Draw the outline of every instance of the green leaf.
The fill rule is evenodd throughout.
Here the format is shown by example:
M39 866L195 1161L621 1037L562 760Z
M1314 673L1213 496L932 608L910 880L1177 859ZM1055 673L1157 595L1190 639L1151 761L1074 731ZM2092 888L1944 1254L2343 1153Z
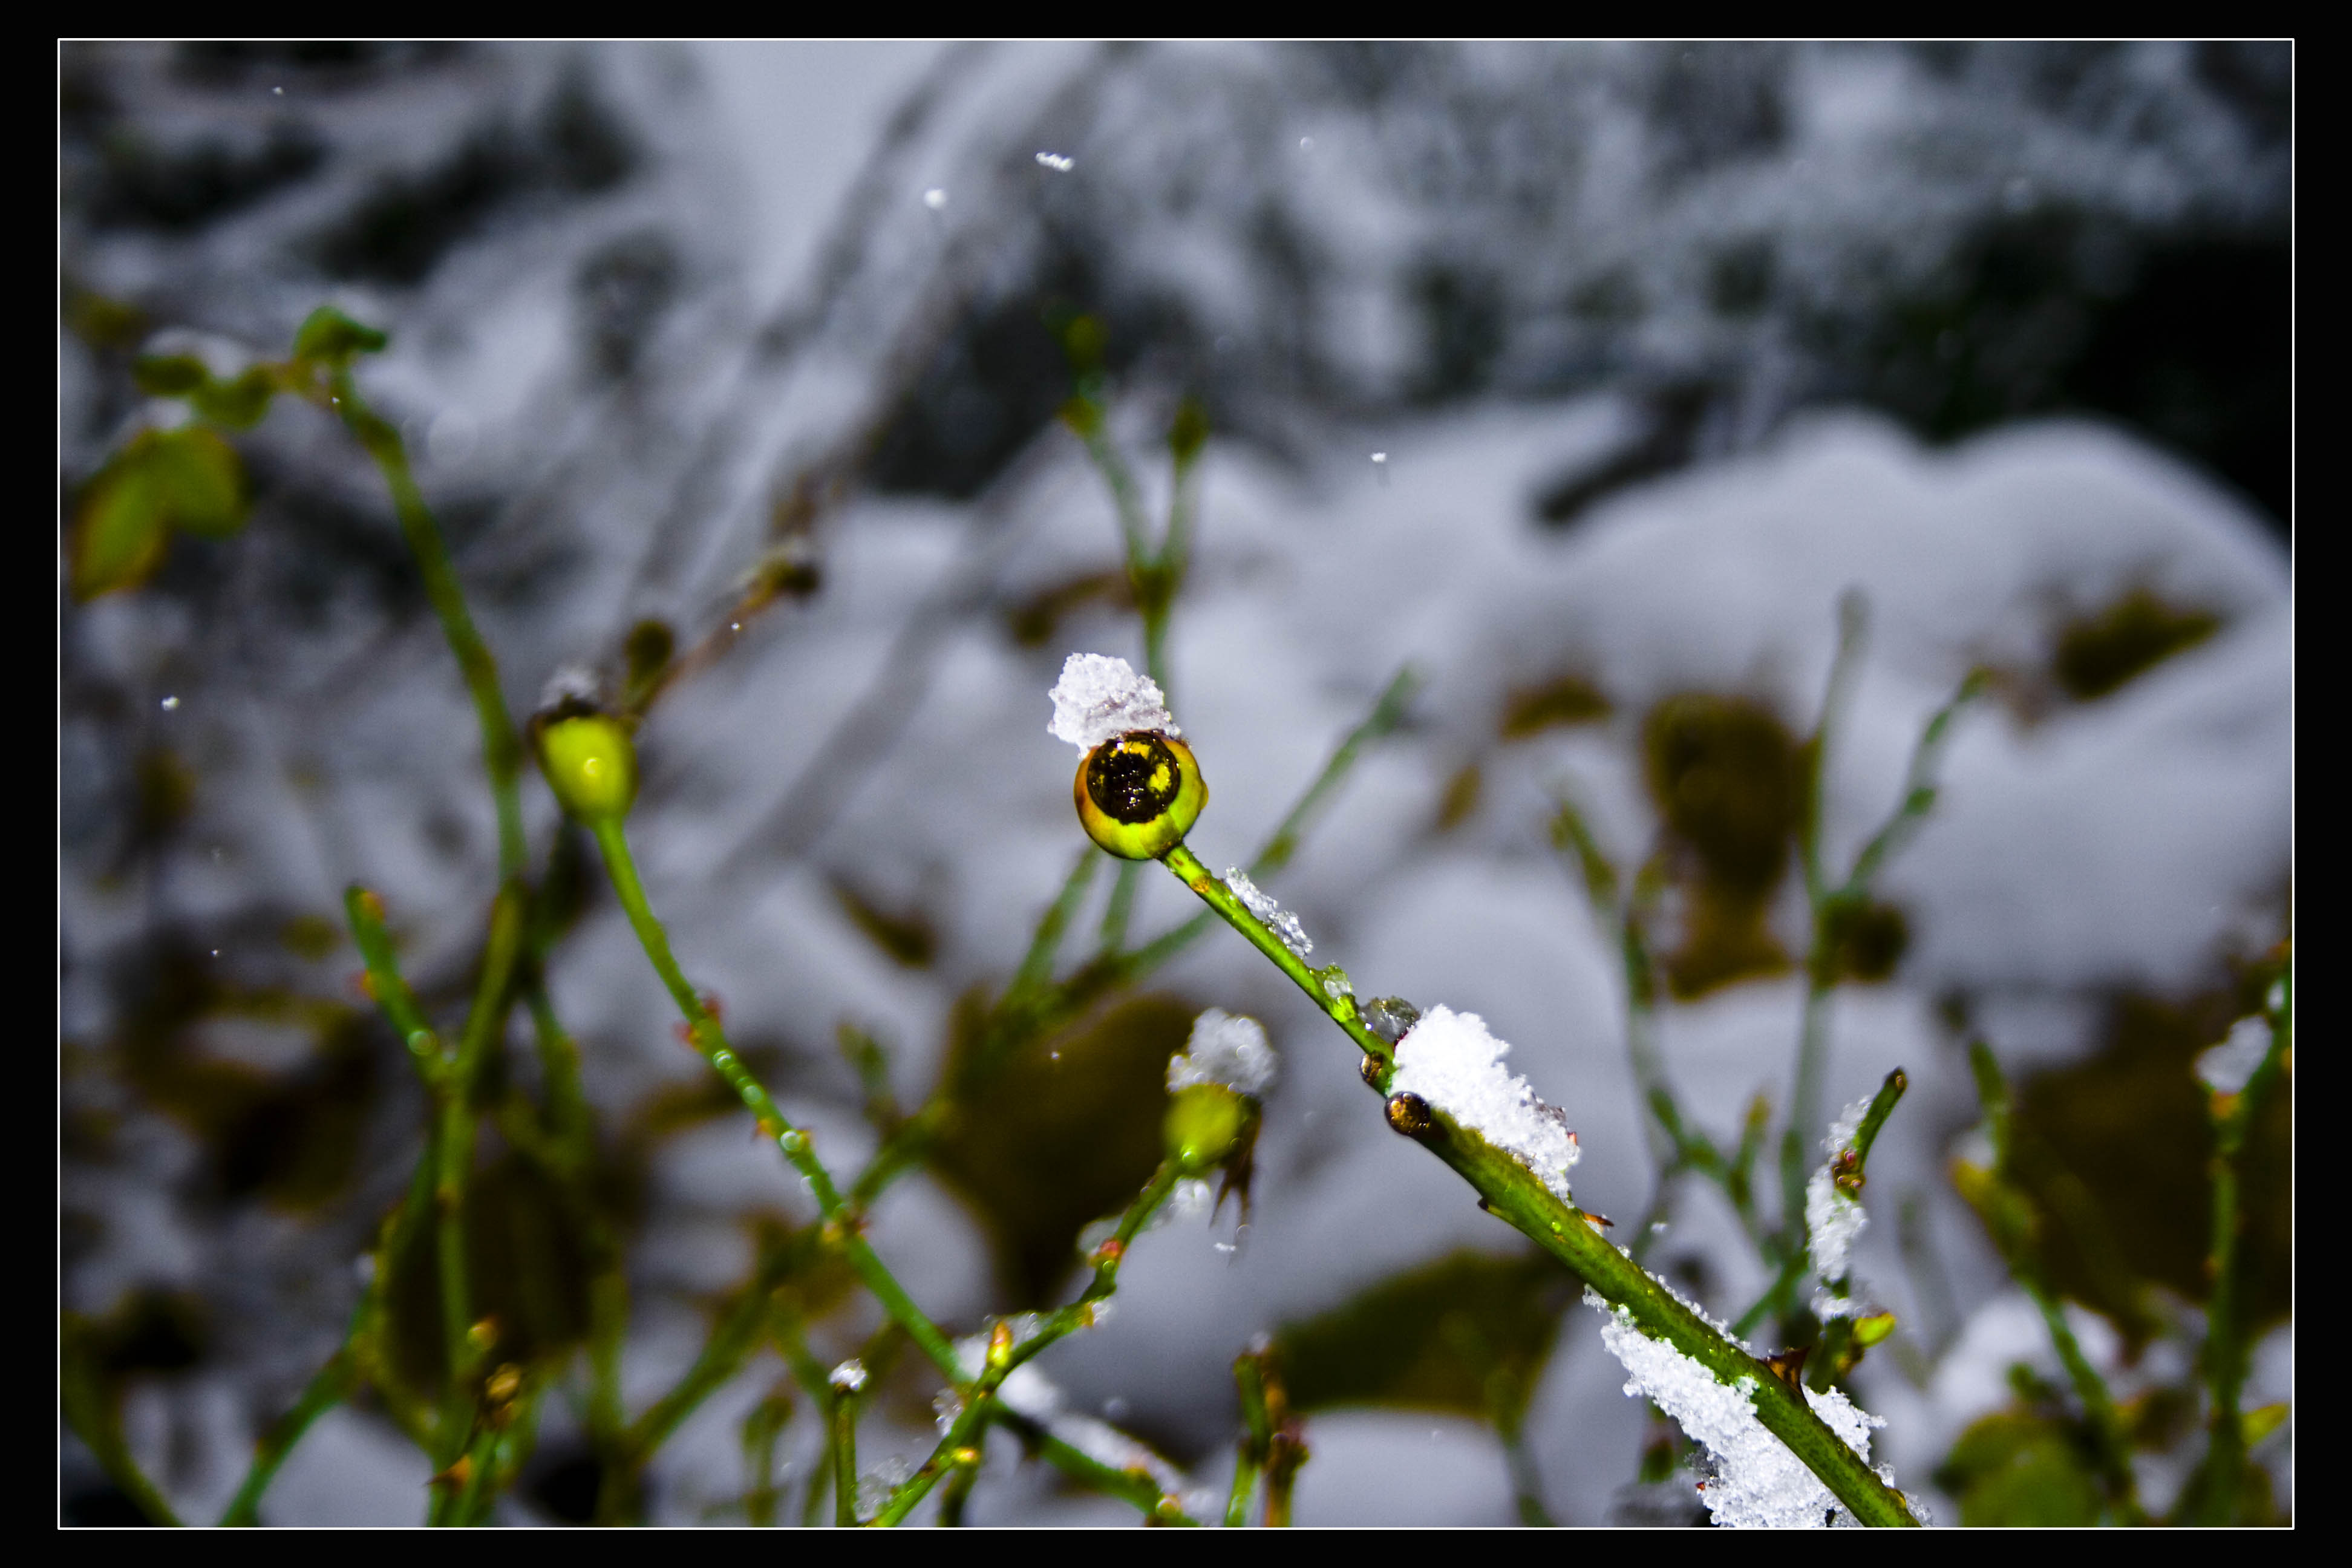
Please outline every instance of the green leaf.
M2097 1524L2101 1508L2099 1489L2088 1456L2070 1428L2030 1414L2010 1410L1984 1417L1965 1430L1937 1475L1937 1483L1959 1498L1963 1526L2071 1527Z
M82 602L142 584L161 563L169 537L169 525L145 445L152 433L136 437L84 487L76 510L68 547L70 588L74 597Z
M169 524L205 537L228 537L243 527L247 512L244 470L236 452L219 435L200 426L192 426L158 434L148 454L159 503Z
M1392 1405L1460 1413L1489 1421L1507 1436L1516 1431L1554 1342L1559 1315L1575 1283L1547 1258L1534 1254L1498 1256L1465 1249L1376 1283L1342 1306L1312 1320L1286 1326L1276 1336L1293 1405L1299 1410L1364 1405Z
M135 360L131 369L134 382L142 392L152 396L184 396L204 384L209 378L209 374L202 360L187 355L150 355Z
M278 383L270 367L256 364L231 380L209 379L193 391L191 405L203 418L232 428L244 429L257 424L267 412Z
M388 343L386 333L354 321L331 306L321 306L307 319L298 331L293 352L296 358L341 365L357 353L381 352Z
M1147 993L1110 1006L1055 1035L1024 1037L985 1073L973 1073L971 1063L992 1056L992 1029L1018 1027L1017 1021L991 1018L980 995L966 996L952 1022L946 1073L957 1089L957 1112L942 1130L932 1155L933 1168L979 1213L991 1233L1002 1287L1010 1305L1026 1307L1051 1301L1062 1279L1080 1262L1075 1245L1087 1224L1123 1207L1149 1180L1161 1159L1161 1122L1170 1103L1165 1083L1168 1058L1184 1046L1200 1007L1181 998Z
M217 434L196 426L168 431L146 430L132 437L85 487L78 505L68 549L71 591L79 602L144 583L161 564L174 527L209 537L226 537L243 526L247 510L244 471L236 451Z

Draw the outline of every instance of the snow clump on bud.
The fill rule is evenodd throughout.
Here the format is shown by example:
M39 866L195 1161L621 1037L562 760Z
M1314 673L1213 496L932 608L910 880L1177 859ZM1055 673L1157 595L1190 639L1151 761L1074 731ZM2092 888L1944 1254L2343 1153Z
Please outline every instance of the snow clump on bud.
M1262 1098L1276 1078L1278 1060L1263 1027L1254 1019L1211 1007L1202 1012L1193 1025L1185 1050L1171 1057L1165 1080L1171 1094L1202 1084L1216 1084L1254 1098Z
M1139 675L1122 658L1073 653L1066 659L1059 680L1050 694L1055 710L1048 732L1087 752L1125 733L1151 731L1181 738L1159 685L1147 676Z

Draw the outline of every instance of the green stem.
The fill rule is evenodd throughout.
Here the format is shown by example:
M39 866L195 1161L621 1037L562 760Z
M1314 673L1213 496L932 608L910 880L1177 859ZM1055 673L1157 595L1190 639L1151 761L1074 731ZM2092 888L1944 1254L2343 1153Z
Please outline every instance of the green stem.
M520 801L520 744L499 688L495 658L471 619L438 525L416 485L397 428L374 413L360 395L348 367L332 370L327 383L332 408L377 465L390 489L402 532L423 578L427 595L474 701L497 811L500 879L510 883L523 875L526 859Z
M1125 860L1119 866L1098 933L1098 950L1106 953L1116 953L1123 949L1137 889L1139 884L1140 864Z
M2211 1527L2240 1524L2240 1500L2248 1447L2242 1404L2250 1352L2245 1271L2240 1240L2244 1222L2242 1201L2241 1161L2248 1136L2270 1097L2286 1079L2292 1043L2292 967L2281 974L2269 1045L2263 1059L2237 1095L2212 1097L2216 1137L2210 1267L2213 1283L2208 1307L2204 1367L2210 1406L2208 1451L2184 1511L2189 1522Z
M467 1194L474 1161L477 1123L472 1094L490 1043L503 1025L509 996L509 984L521 945L527 900L519 879L503 888L494 907L480 984L455 1058L447 1061L437 1110L436 1237L447 1382L444 1395L442 1436L436 1457L446 1468L462 1454L471 1419L473 1371L491 1344L477 1344L466 1236Z
M401 973L385 922L385 910L376 895L355 883L345 890L346 915L362 960L368 991L407 1048L412 1060L428 1090L438 1099L445 1072L444 1051L436 1035L430 1027L413 992Z
M1828 752L1856 675L1867 619L1858 595L1841 601L1842 634L1817 731L1809 748L1805 811L1801 834L1812 927L1806 965L1807 987L1794 1083L1780 1149L1783 1245L1799 1257L1804 1250L1803 1189L1808 1172L1806 1142L1822 1120L1821 1094L1829 1045L1829 1010L1840 972L1840 945L1850 915L1867 905L1872 883L1884 864L1931 810L1937 796L1934 780L1955 719L1982 688L1981 677L1972 672L1929 718L1914 746L1900 802L1860 849L1844 880L1832 888L1823 870L1821 822Z
M833 1240L888 1314L937 1366L957 1379L962 1375L949 1341L913 1302L858 1231L827 1169L815 1155L809 1137L789 1121L730 1044L721 1025L687 979L672 953L666 933L650 909L618 817L604 817L592 827L614 887L638 940L688 1025L689 1038L808 1184Z
M1258 1476L1263 1468L1255 1446L1246 1438L1236 1444L1236 1468L1225 1511L1224 1523L1229 1528L1243 1528L1246 1526L1249 1505L1255 1494Z
M244 1480L218 1522L223 1527L257 1526L259 1501L287 1458L317 1418L347 1398L358 1383L358 1360L352 1342L367 1321L375 1287L373 1279L354 1314L344 1342L307 1384L292 1407L270 1426L260 1441Z
M854 1527L858 1524L856 1504L857 1487L856 1451L856 1392L845 1388L834 1389L829 1412L829 1430L834 1487L835 1497L835 1524L838 1527Z
M1803 1194L1809 1172L1808 1146L1822 1119L1820 1107L1826 1065L1832 985L1816 972L1809 975L1788 1121L1783 1129L1780 1159L1782 1193L1782 1236L1791 1256L1801 1263L1808 1247Z
M942 1490L938 1523L944 1528L962 1527L967 1503L980 1468L978 1453L975 1449L970 1460L960 1459L953 1467Z
M151 1523L176 1528L182 1522L159 1489L149 1479L131 1455L121 1430L120 1388L99 1363L96 1348L89 1342L89 1327L78 1314L67 1313L62 1325L59 1366L61 1412L69 1428L80 1437L109 1479L128 1497Z
M1757 1416L1863 1523L1902 1527L1915 1522L1901 1495L1888 1486L1815 1415L1803 1396L1758 1359L1718 1332L1600 1235L1580 1211L1556 1195L1520 1161L1455 1121L1443 1107L1431 1107L1431 1121L1417 1140L1466 1180L1490 1211L1528 1237L1614 1308L1623 1307L1640 1331L1697 1362L1728 1387L1747 1383ZM1181 845L1165 858L1170 868L1297 984L1361 1050L1380 1062L1379 1086L1384 1092L1394 1053L1358 1022L1351 998L1328 996L1303 964Z
M1000 1323L979 1377L971 1381L961 1365L951 1374L963 1392L963 1407L921 1468L895 1491L874 1522L885 1525L899 1524L955 1462L954 1455L974 1443L992 1415L990 1406L999 1387L1012 1372L1061 1339L1093 1322L1093 1306L1115 1293L1120 1266L1138 1235L1171 1197L1182 1173L1173 1160L1163 1163L1125 1213L1112 1237L1095 1250L1093 1277L1077 1300L1047 1316L1031 1337L1016 1345L1010 1341L1008 1325Z
M1963 1193L1977 1204L2012 1277L2028 1294L2044 1321L2053 1347L2082 1405L2095 1460L2123 1522L2136 1524L2144 1521L2129 1458L2130 1443L2110 1392L2084 1352L2064 1316L2059 1294L2050 1286L2032 1238L2033 1222L2031 1200L2011 1183L2013 1100L1997 1060L1981 1040L1970 1044L1970 1063L1996 1163L1990 1173L1963 1167Z
M1332 995L1325 990L1320 973L1290 951L1278 935L1258 920L1223 880L1214 876L1181 842L1165 854L1162 863L1287 976L1356 1043L1364 1054L1376 1059L1383 1085L1394 1066L1394 1047L1364 1026L1351 994Z

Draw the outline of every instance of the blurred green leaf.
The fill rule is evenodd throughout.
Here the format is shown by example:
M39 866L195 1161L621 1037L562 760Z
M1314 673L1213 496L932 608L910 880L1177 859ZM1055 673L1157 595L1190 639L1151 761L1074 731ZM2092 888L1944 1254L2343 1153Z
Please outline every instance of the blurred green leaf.
M77 507L68 549L71 593L84 603L105 594L142 584L161 563L170 535L154 474L140 445L148 436L138 437L85 486Z
M182 396L195 390L209 379L209 373L202 360L191 355L148 355L132 362L131 372L134 383L142 393L152 396Z
M2100 612L2073 620L2061 629L2051 670L2060 687L2076 700L2090 701L2108 695L2162 661L2201 642L2221 626L2221 616L2206 609L2172 605L2144 585L2136 587Z
M215 538L234 533L245 521L247 508L243 466L233 447L214 432L194 426L168 431L146 430L133 437L82 489L68 542L70 586L80 602L142 584L161 563L174 528Z
M1574 1282L1556 1263L1538 1254L1499 1256L1465 1249L1380 1281L1328 1313L1283 1328L1276 1336L1294 1407L1302 1410L1350 1405L1394 1405L1460 1413L1490 1422L1506 1436L1516 1432L1549 1354Z
M2213 1142L2203 1088L2194 1076L2195 1058L2258 1004L2259 977L2240 985L2179 1001L2129 995L2116 1002L2102 1048L2089 1059L2023 1079L2017 1090L2012 1152L2002 1175L2034 1205L2042 1266L2057 1290L2111 1317L2135 1343L2156 1327L2140 1295L2149 1281L2190 1300L2204 1300L2212 1195L2209 1163ZM2293 1277L2292 1095L2275 1094L2250 1132L2241 1168L2248 1319L2255 1333L2291 1311Z
M380 352L389 342L385 332L360 324L331 306L322 306L307 318L298 331L294 346L295 359L341 365L357 353Z
M1986 1416L1966 1429L1936 1475L1937 1483L1959 1500L1964 1527L2076 1527L2098 1523L2102 1502L2094 1468L2076 1434L2063 1424L2014 1409Z
M1690 901L1681 946L1664 961L1669 984L1675 996L1691 1000L1723 985L1785 972L1790 963L1765 918L1790 862L1803 805L1807 752L1769 709L1746 697L1688 693L1667 698L1650 711L1643 727L1645 783L1665 822Z
M1123 1001L1061 1033L1023 1040L959 1100L933 1150L932 1166L979 1211L994 1241L1001 1282L1016 1307L1040 1305L1076 1264L1076 1239L1087 1224L1126 1206L1160 1163L1167 1059L1184 1046L1198 1008L1172 995L1146 994ZM984 999L974 994L958 1008L945 1071L954 1085L982 1049L989 1022Z
M193 389L191 405L205 420L242 430L259 423L278 386L278 376L269 366L256 364L231 380L208 379Z
M226 537L235 533L247 519L247 500L243 466L236 453L220 436L199 426L157 433L148 460L153 469L159 500L169 525L207 537Z

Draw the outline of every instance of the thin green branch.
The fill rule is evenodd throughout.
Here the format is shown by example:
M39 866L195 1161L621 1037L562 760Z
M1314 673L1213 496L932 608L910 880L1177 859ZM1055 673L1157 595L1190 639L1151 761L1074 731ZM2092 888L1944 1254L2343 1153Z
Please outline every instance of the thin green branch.
M1979 1039L1969 1046L1970 1063L1995 1163L1990 1171L1962 1163L1954 1172L1962 1195L1979 1210L2014 1280L2025 1290L2042 1318L2054 1352L2082 1405L2095 1460L2120 1520L2128 1525L2144 1522L2130 1460L2130 1441L2111 1393L2084 1351L2042 1268L2034 1242L2035 1218L2029 1197L2010 1181L2014 1112L2011 1094L1991 1050Z
M1015 1344L1009 1323L1000 1321L993 1331L980 1375L972 1379L960 1364L951 1373L964 1405L923 1466L895 1490L877 1517L877 1524L894 1525L901 1522L958 1460L956 1455L977 1443L989 1419L996 1393L1009 1373L1063 1338L1094 1322L1094 1306L1115 1293L1120 1266L1137 1237L1171 1197L1182 1172L1172 1159L1162 1163L1126 1211L1112 1236L1094 1250L1092 1279L1076 1300L1046 1316L1028 1338Z
M1794 1453L1863 1523L1891 1527L1916 1523L1901 1496L1885 1483L1814 1414L1801 1392L1782 1380L1770 1367L1716 1331L1601 1236L1580 1211L1556 1195L1518 1159L1456 1121L1443 1107L1431 1107L1426 1126L1416 1131L1417 1141L1467 1180L1488 1210L1532 1239L1612 1306L1625 1309L1640 1331L1696 1361L1727 1386L1748 1385L1759 1421ZM1384 1094L1394 1059L1391 1047L1362 1026L1350 996L1326 993L1315 975L1181 844L1165 858L1170 868L1304 990L1377 1066L1365 1079Z
M526 859L520 801L520 780L522 754L517 731L499 687L495 658L471 619L437 522L416 484L398 429L370 408L358 391L347 363L329 368L324 389L330 405L374 461L390 489L401 531L423 578L428 598L474 701L497 812L500 879L509 883L523 876Z
M1866 907L1874 880L1887 859L1932 809L1937 797L1934 780L1956 716L1981 690L1981 677L1972 672L1930 717L1914 745L1901 799L1857 854L1845 878L1832 887L1822 868L1822 816L1828 757L1854 681L1865 639L1866 614L1857 595L1841 601L1841 639L1819 723L1810 745L1801 841L1811 920L1801 1037L1780 1161L1782 1194L1781 1245L1791 1261L1804 1255L1803 1189L1809 1168L1806 1142L1822 1118L1821 1100L1827 1069L1832 995L1841 977L1842 948L1853 916ZM1784 1270L1776 1299L1782 1307L1802 1274Z
M2241 1164L2247 1139L2268 1101L2289 1077L2292 1047L2292 964L2283 970L2267 1007L2272 1036L2263 1058L2238 1093L2212 1095L2210 1108L2215 1131L2212 1229L2209 1267L2213 1284L2208 1304L2206 1342L2202 1360L2210 1406L2208 1450L2182 1511L2189 1523L2216 1526L2241 1524L2241 1497L2249 1446L2242 1401L2250 1352L2246 1271L2240 1240L2243 1226Z
M883 1307L932 1362L953 1377L961 1376L951 1346L938 1328L920 1311L860 1234L829 1172L815 1155L808 1134L793 1125L730 1045L720 1022L686 978L646 899L618 817L607 816L593 825L594 837L614 886L638 940L688 1024L690 1041L725 1081L795 1170L805 1178L826 1225L828 1241L840 1247L852 1267Z
M1257 919L1223 881L1215 876L1181 842L1163 857L1163 863L1313 1000L1376 1064L1383 1086L1394 1066L1394 1047L1364 1026L1351 993L1326 988L1326 973L1310 968L1276 933Z
M372 1279L341 1344L309 1382L291 1408L272 1424L259 1442L245 1479L218 1522L223 1527L257 1526L260 1500L292 1450L317 1418L350 1396L359 1381L359 1360L352 1342L366 1321L373 1304L369 1299L375 1288Z
M828 1435L835 1503L835 1524L838 1527L853 1527L860 1523L856 1512L857 1475L856 1454L856 1389L836 1384L832 1389L828 1410Z
M131 1455L121 1430L119 1390L99 1363L95 1347L88 1343L89 1326L78 1314L68 1313L63 1320L59 1365L61 1409L68 1427L84 1442L106 1475L152 1524L176 1527L182 1522L162 1492L144 1473Z
M1098 932L1097 952L1107 954L1117 953L1124 948L1137 890L1140 881L1140 866L1137 862L1124 861L1119 865Z
M446 1074L443 1048L399 968L381 900L371 891L355 884L346 889L344 909L364 966L366 988L405 1046L427 1089L439 1097Z

